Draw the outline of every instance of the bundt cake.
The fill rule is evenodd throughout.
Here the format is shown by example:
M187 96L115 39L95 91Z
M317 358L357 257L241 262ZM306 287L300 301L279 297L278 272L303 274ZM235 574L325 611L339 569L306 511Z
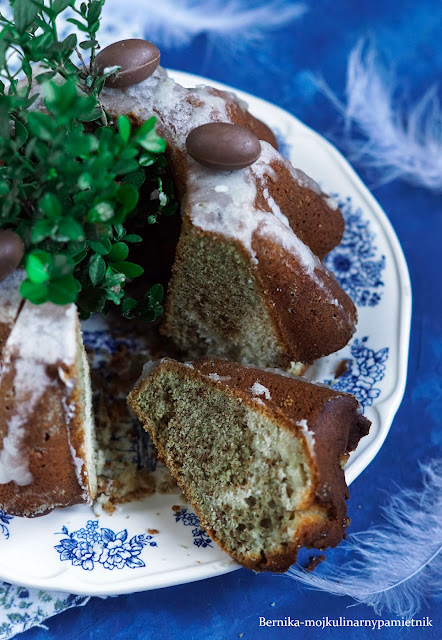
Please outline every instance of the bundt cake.
M210 536L239 563L255 570L285 571L295 562L299 548L304 546L322 549L339 544L348 524L345 502L348 492L342 467L349 453L368 432L370 423L362 414L359 404L353 396L272 370L264 370L219 359L207 358L183 364L170 359L148 365L144 376L129 395L128 402L151 436L161 457L169 468Z
M321 260L341 240L344 227L342 216L315 182L279 155L273 132L247 112L247 106L230 93L203 86L188 90L172 80L158 64L157 49L144 41L134 66L130 57L141 41L125 41L110 51L102 50L95 61L104 68L117 64L121 53L124 67L101 93L102 106L114 117L126 113L137 126L155 114L158 133L165 138L170 169L182 208L182 222L167 294L163 333L190 357L216 355L259 366L288 367L294 361L309 363L346 345L355 330L356 308ZM347 522L345 504L347 490L341 464L369 427L354 397L277 373L215 358L184 364L165 359L131 393L129 403L142 421L211 536L243 566L261 570L283 571L294 562L299 546L334 547L342 538ZM0 297L9 300L0 311L1 376L0 381L0 508L11 515L38 516L58 507L92 502L97 490L96 466L90 378L75 306L34 305L20 300L18 293L22 272L16 271L0 284ZM32 89L39 94L32 109L44 109L40 86Z
M9 313L9 334L5 342L2 357L2 374L0 382L0 507L4 512L14 515L31 517L45 514L55 508L84 502L91 503L96 493L96 479L94 433L91 409L91 391L88 365L84 349L75 305L59 306L47 303L37 307L26 301L17 316L17 304L5 313L2 308L4 318ZM2 298L12 284L10 275L0 286Z
M202 86L187 90L175 82L159 67L151 76L136 84L119 89L106 87L101 95L104 106L112 115L127 114L135 124L140 124L154 113L157 117L157 130L168 142L167 152L177 191L182 203L182 228L167 296L163 330L184 352L193 356L212 354L259 365L288 367L293 360L307 363L344 347L353 334L356 320L355 306L320 260L340 241L344 226L340 211L332 206L317 184L300 170L295 169L276 151L274 136L266 126L247 113L245 105L232 94ZM189 153L188 136L197 128L212 123L226 123L256 134L261 140L259 157L252 165L234 170L204 166ZM215 133L208 153L213 155L217 142ZM237 141L241 148L241 134Z

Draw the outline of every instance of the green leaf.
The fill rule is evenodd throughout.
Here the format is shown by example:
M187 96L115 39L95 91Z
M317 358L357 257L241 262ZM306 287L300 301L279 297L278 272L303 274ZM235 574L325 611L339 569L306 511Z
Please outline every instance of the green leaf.
M88 189L93 186L94 180L94 179L92 175L88 172L84 172L79 176L78 181L77 183L80 190L84 190Z
M146 135L152 131L154 130L154 128L156 121L156 117L152 116L143 123L137 130L135 136L137 139Z
M87 217L88 222L96 223L97 222L104 222L109 220L114 217L115 213L114 209L109 202L104 201L97 204L88 212Z
M28 130L26 128L20 121L16 121L15 124L15 135L14 139L18 149L19 148L22 147L26 142L29 136Z
M102 113L101 109L97 107L91 111L87 114L80 114L77 118L82 122L89 122L94 121L101 117Z
M51 302L58 305L66 305L74 302L78 299L78 294L81 289L81 285L78 280L71 275L67 275L49 283L48 290L48 297Z
M57 133L55 124L51 118L46 114L35 112L30 112L27 117L27 123L29 131L38 138L47 141L52 141Z
M27 27L31 25L34 19L37 15L40 9L30 0L15 0L14 7L14 17L15 27L18 33L24 33Z
M89 262L89 269L88 271L90 279L93 285L96 286L102 282L105 276L106 272L106 265L104 259L98 254L93 255Z
M24 280L20 287L20 293L23 298L28 299L31 303L36 304L41 304L48 301L48 290L46 285L41 283L34 283L29 280Z
M46 238L51 237L54 230L56 226L53 220L41 220L35 223L32 229L32 243L37 244Z
M123 236L125 236L126 232L122 224L115 224L114 227L116 233L119 240L122 239Z
M136 300L132 298L125 298L122 302L122 313L126 313L134 309L137 305L138 304Z
M69 51L73 51L77 45L77 36L74 34L69 34L60 44L60 50L68 52Z
M152 131L136 141L145 149L153 153L163 153L166 148L166 141L162 138L154 131Z
M72 18L68 18L66 21L71 23L75 25L79 30L84 32L88 32L88 26L77 20Z
M123 262L116 262L112 263L114 268L123 273L127 277L133 279L140 276L144 273L144 269L140 266L134 263L125 261Z
M139 165L143 167L147 167L152 165L156 163L157 158L155 154L149 152L145 152L140 156L139 161Z
M166 145L166 141L156 133L154 129L156 119L153 115L138 129L135 135L135 139L139 145L148 151L154 153L160 153L164 152Z
M145 298L150 300L149 301L149 305L155 303L159 303L162 299L164 294L164 290L162 285L160 284L154 284L147 292Z
M102 3L98 0L92 0L89 5L88 15L87 13L88 22L91 23L95 22L100 17L102 9Z
M123 273L115 273L110 266L108 267L105 280L104 285L109 288L116 288L120 291L122 285L125 283L126 278Z
M123 205L125 213L129 213L134 210L138 202L139 194L136 188L131 184L122 184L118 190L117 196L117 200Z
M48 217L53 219L59 217L62 212L61 204L57 196L52 193L46 193L38 202L38 206Z
M119 133L123 141L126 143L129 141L130 137L131 129L131 125L128 117L124 115L120 115L117 120L118 127Z
M144 171L138 171L124 176L121 181L124 184L130 184L136 188L134 189L139 190L145 181L146 175Z
M99 144L97 139L94 135L86 134L80 134L76 137L72 137L68 141L65 147L67 152L74 156L85 157L97 149Z
M42 84L43 83L50 80L55 77L56 73L55 71L48 71L50 72L45 72L38 75L34 78L36 79L38 84Z
M89 244L93 251L101 255L106 255L110 252L111 248L111 242L108 238L104 238L100 241L93 241L89 240Z
M73 218L68 216L61 219L58 225L58 234L65 237L69 240L80 242L85 238L84 231L82 225L78 221Z
M107 298L113 302L117 305L120 305L121 301L121 293L123 292L117 292L110 289L106 289Z
M75 264L71 256L64 254L60 253L53 256L51 269L50 270L51 281L61 279L68 275L72 274L75 267Z
M83 41L79 43L80 48L84 50L88 50L95 46L97 46L98 43L97 40L93 39L94 40L89 40ZM91 77L93 76L88 76Z
M65 10L69 5L73 4L73 0L54 0L52 6L54 13L58 14Z
M49 279L49 272L52 262L52 257L48 252L37 250L35 250L28 254L26 261L25 269L29 279L32 283L37 284L46 283Z
M142 242L142 237L136 234L127 234L129 235L125 235L124 238L125 242L133 243L137 243Z
M120 262L124 261L127 257L129 253L129 249L127 245L121 241L117 243L113 244L112 248L108 256L109 262Z

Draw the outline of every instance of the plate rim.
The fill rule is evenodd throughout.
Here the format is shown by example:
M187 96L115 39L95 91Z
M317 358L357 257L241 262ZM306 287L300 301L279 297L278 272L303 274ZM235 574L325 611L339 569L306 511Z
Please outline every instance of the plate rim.
M365 201L382 230L385 241L389 244L398 274L399 288L399 311L397 338L398 347L397 352L396 380L393 391L370 409L379 413L381 428L378 435L371 445L364 450L346 477L348 485L366 468L375 457L385 441L405 392L407 376L411 323L412 301L411 280L405 256L396 233L387 215L373 195L341 152L324 137L284 109L269 101L223 83L183 71L167 69L168 75L185 86L194 86L198 84L207 84L216 88L234 93L241 99L250 103L250 113L254 113L254 103L259 105L264 110L269 108L280 114L285 121L290 121L302 132L313 138L327 150L333 160L355 189ZM82 580L65 584L72 581L72 574L65 572L47 579L33 579L26 581L19 579L19 583L27 587L64 592L84 596L107 596L131 593L175 586L222 575L241 568L226 555L225 559L211 561L190 567L180 568L147 576L134 576L117 583L114 588L106 579L101 586L82 584ZM3 572L0 566L0 579L13 584L17 584L15 576ZM65 586L58 584L57 579L64 576Z

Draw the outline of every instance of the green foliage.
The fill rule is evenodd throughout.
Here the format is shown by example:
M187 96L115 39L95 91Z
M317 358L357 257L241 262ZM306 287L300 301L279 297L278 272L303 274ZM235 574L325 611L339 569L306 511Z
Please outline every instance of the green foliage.
M106 311L110 305L118 305L125 317L141 317L151 322L161 313L162 286L154 285L140 301L125 297L125 283L143 274L143 268L129 260L130 244L141 242L140 235L127 232L127 221L136 215L138 227L148 231L148 225L157 222L159 216L172 214L176 210L171 183L166 174L165 141L156 134L154 116L135 130L126 116L121 115L114 124L101 105L100 94L107 76L97 72L94 63L103 0L90 0L79 5L75 0L52 0L47 6L37 0L10 0L13 16L12 21L0 15L0 155L4 162L0 162L0 228L12 229L22 237L25 247L24 265L28 276L21 286L21 295L36 304L48 301L58 304L77 302L83 319L97 311ZM61 41L57 37L56 17L68 8L76 17L68 19L86 38L78 43L74 32ZM8 64L12 52L19 57L19 68L12 70ZM44 101L33 107L36 83ZM90 53L90 60L86 66L79 49ZM38 71L33 72L33 62L39 62ZM150 210L152 201L158 203L155 211ZM81 64L72 61L78 54Z

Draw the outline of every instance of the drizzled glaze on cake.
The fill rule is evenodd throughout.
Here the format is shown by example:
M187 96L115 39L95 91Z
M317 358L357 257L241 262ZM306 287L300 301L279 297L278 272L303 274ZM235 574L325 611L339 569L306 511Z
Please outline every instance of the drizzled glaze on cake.
M30 516L41 515L56 507L91 501L96 490L93 425L91 421L90 382L75 305L59 306L48 303L36 306L27 301L22 308L7 340L3 354L3 372L0 384L0 507L12 515Z
M282 158L272 144L276 144L269 129L250 115L233 94L202 86L191 89L182 88L159 67L149 79L120 91L106 88L102 94L103 105L115 117L125 112L138 125L155 113L157 117L157 130L168 142L167 153L177 192L182 201L182 226L167 298L163 331L193 357L209 353L262 365L289 366L291 361L310 362L344 346L353 334L356 317L355 307L320 260L341 240L344 224L339 210L330 208L317 183ZM187 154L186 141L189 133L202 125L220 122L238 125L249 130L261 140L261 155L252 165L233 171L205 167Z

